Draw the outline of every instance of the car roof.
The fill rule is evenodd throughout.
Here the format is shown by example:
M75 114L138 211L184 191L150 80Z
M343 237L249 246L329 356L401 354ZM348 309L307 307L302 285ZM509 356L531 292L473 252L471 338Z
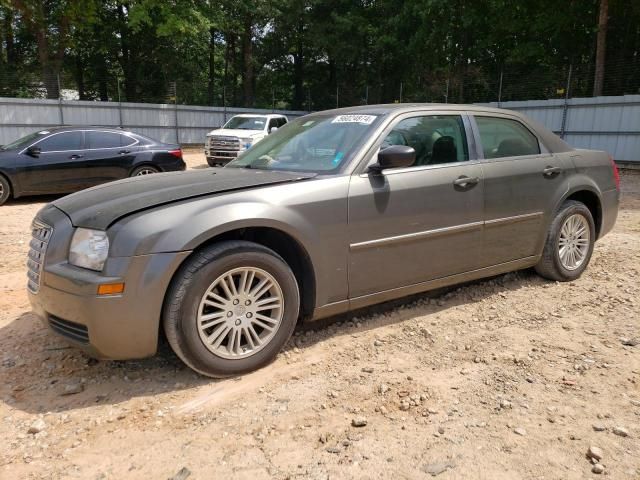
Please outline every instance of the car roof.
M285 117L285 115L279 114L266 114L260 113L252 114L248 113L246 114L238 114L233 116L236 117L245 117L243 118L252 117L275 118L278 118Z
M395 103L393 104L379 104L348 107L341 108L316 112L310 115L323 114L360 114L383 115L391 113L399 113L412 112L418 110L434 110L482 112L508 114L521 117L523 116L517 112L509 110L477 105L463 104L439 103Z
M120 127L109 126L89 125L85 125L83 126L58 126L47 128L40 129L39 131L46 131L52 133L57 133L69 131L88 130L95 130L112 132L117 133L124 133L133 134L135 133Z

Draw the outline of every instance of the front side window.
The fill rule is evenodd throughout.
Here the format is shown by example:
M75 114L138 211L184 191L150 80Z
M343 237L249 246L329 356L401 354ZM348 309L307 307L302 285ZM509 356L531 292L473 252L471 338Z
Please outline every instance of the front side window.
M232 117L222 128L229 129L252 130L264 130L266 123L266 117Z
M83 148L83 132L79 131L72 131L52 135L37 143L35 146L39 147L43 153L46 152L67 151L80 150Z
M115 148L132 144L133 140L129 137L114 132L94 131L88 131L86 134L86 143L88 149Z
M469 160L469 156L464 125L460 115L432 115L426 116L413 117L399 121L386 137L380 147L382 149L392 145L403 145L412 147L416 152L416 160L413 166L433 165L460 162Z
M346 114L340 115L325 115L319 114L294 120L252 147L235 160L228 164L227 168L253 168L273 170L307 171L320 173L335 172L348 163L379 123L382 117L378 115Z
M488 159L517 156L534 155L541 153L537 138L521 123L515 120L497 117L477 116L475 117L485 158Z

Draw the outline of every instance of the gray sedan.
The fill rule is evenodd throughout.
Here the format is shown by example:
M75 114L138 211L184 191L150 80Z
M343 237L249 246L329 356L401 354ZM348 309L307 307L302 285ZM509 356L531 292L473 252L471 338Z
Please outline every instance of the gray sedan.
M291 122L223 168L174 173L125 180L89 189L52 202L36 215L28 263L28 289L33 309L48 326L77 346L98 358L125 359L154 355L162 331L178 356L190 367L205 375L217 377L241 374L258 368L273 360L300 321L310 321L427 290L530 267L550 280L567 281L578 278L589 264L595 241L612 229L617 216L620 182L615 164L605 152L573 149L550 131L514 112L475 106L409 104L358 107L315 113Z

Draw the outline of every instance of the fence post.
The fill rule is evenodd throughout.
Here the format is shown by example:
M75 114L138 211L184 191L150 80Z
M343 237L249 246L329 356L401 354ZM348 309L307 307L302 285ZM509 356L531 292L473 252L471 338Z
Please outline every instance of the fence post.
M174 81L172 87L173 85L173 93L175 121L175 130L176 142L179 146L180 142L179 127L178 115L177 96L177 82Z
M563 107L562 121L560 134L560 138L565 139L566 126L567 114L569 106L568 101L570 92L570 88L572 72L572 64L570 64L569 67L567 82Z
M120 79L121 78L117 77L117 83L118 103L119 123L120 128L123 128L122 111L121 91L120 86Z
M57 75L58 93L59 117L60 125L64 125L64 118L62 100L62 95L60 79L60 74L58 73Z
M402 103L403 98L403 82L400 82L399 102L400 103Z
M226 85L224 85L223 88L223 125L227 123L227 114L226 95Z
M503 78L503 70L501 70L500 75L499 85L498 100L498 108L501 108L501 98L502 94Z
M445 97L445 101L446 105L448 103L449 85L449 79L448 77L446 81Z

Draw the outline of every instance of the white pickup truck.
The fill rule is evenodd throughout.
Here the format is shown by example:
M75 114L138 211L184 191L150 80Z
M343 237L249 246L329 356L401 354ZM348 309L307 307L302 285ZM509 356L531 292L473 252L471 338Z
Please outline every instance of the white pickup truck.
M207 135L204 148L207 162L210 166L223 165L236 158L240 154L274 131L286 124L288 120L286 116L277 114L241 114L233 117L221 128L210 131Z

